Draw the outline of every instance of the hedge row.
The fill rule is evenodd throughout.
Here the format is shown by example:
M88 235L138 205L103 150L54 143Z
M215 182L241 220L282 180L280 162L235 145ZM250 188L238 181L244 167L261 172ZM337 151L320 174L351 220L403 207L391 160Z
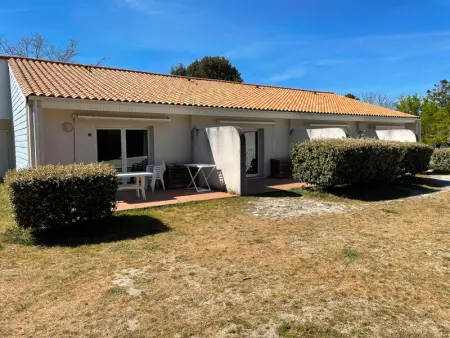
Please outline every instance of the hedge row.
M73 164L71 165L51 165L41 166L34 169L26 169L14 171L10 171L6 174L5 179L16 222L20 226L35 231L51 228L65 226L73 223L96 219L111 215L115 205L115 196L118 186L115 169L111 166L106 164Z
M436 149L433 154L431 158L431 161L433 169L438 172L446 173L450 173L450 148L443 148L439 149Z
M398 146L404 149L402 160L400 164L400 175L410 174L415 175L424 172L429 169L430 163L430 159L433 153L433 149L431 146L419 143L397 143Z
M375 140L371 139L346 139L342 140L316 140L303 142L295 145L292 152L293 176L300 181L327 187L334 186L364 184L376 182L392 182L401 175L410 174L414 175L427 170L433 149L429 146L415 143L405 143Z

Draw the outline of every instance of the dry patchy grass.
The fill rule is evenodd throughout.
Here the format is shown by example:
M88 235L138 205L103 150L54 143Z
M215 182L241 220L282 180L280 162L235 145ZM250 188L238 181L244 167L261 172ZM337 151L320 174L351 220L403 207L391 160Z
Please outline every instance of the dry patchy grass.
M281 219L255 217L248 209L248 202L257 203L258 198L237 198L188 204L151 210L132 211L118 214L111 222L111 231L116 232L119 226L135 235L98 237L95 241L73 240L45 246L30 246L3 244L0 250L0 308L0 336L91 337L242 337L444 337L450 334L450 191L424 197L371 203L331 198L332 202L353 204L345 212L303 215L297 218ZM10 218L0 208L0 221L2 225L12 224ZM306 198L297 197L299 204Z

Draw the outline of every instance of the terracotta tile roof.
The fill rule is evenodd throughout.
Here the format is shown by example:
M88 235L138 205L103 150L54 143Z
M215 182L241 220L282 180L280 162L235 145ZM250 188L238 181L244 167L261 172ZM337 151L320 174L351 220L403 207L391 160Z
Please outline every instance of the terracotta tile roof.
M19 57L8 57L8 62L25 96L37 96L129 102L195 106L275 111L320 113L354 115L398 117L413 117L413 116L393 110L365 103L332 93L270 86L234 83L232 82L192 78L113 68L66 63Z

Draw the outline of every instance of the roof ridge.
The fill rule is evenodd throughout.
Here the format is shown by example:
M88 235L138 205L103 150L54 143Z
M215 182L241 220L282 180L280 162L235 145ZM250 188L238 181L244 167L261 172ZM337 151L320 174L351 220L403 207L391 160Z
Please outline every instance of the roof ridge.
M14 56L4 55L0 54L0 59L20 59L41 62L51 63L82 67L89 68L93 68L118 71L129 72L154 75L186 79L191 80L196 80L216 82L227 83L239 85L252 86L259 88L259 87L274 88L309 92L318 93L331 94L340 95L330 91L314 90L280 86L259 84L251 83L242 83L233 81L225 80L212 79L206 78L185 76L179 75L159 73L147 71L137 70L124 68L112 67L97 65L91 65L73 62L69 62L53 60L49 60L40 58L36 58L21 56Z

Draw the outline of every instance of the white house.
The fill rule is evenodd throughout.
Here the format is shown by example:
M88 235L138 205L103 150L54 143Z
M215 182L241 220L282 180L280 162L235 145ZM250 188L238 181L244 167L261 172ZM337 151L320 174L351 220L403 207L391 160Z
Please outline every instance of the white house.
M207 128L223 126L235 126L243 138L242 150L245 154L245 175L260 177L270 176L270 159L289 157L291 144L310 138L356 136L362 133L379 138L415 141L420 138L420 121L414 116L361 102L329 92L325 92L183 77L130 70L17 57L0 57L0 178L8 168L26 168L44 164L109 161L124 173L138 162L161 163L186 163L202 159L201 149L211 135L206 132ZM225 139L210 145L215 152L225 154L233 144Z

